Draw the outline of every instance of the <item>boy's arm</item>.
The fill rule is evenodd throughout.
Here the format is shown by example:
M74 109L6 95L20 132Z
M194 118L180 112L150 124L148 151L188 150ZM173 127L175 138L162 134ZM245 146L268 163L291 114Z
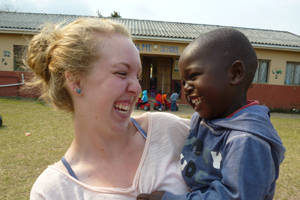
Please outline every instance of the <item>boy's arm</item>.
M137 200L161 200L162 196L164 195L165 191L155 191L157 192L153 192L150 194L140 194L137 196Z
M273 198L275 191L275 181L276 177L275 168L280 167L274 162L269 144L263 140L253 135L244 133L232 139L227 143L222 156L223 162L221 170L222 175L222 179L211 182L208 189L203 193L199 190L181 195L176 195L166 191L160 199L159 196L152 195L144 199L155 200L160 200L158 199L167 200L171 199L174 200L196 200L219 199L223 200L236 199L264 199L267 197L271 199Z

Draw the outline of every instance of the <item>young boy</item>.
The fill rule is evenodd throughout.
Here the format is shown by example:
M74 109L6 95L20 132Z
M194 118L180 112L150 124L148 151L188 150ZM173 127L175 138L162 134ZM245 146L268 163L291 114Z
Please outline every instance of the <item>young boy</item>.
M167 93L163 93L161 97L162 101L162 105L159 110L161 111L162 110L167 110Z
M156 96L156 103L158 103L161 109L162 105L162 98L161 91L159 90Z
M137 109L142 105L148 103L147 90L145 90L141 93L143 93L141 100L141 102L137 104L135 109Z
M171 102L171 111L174 111L175 113L176 109L176 102L179 97L178 92L177 94L174 88L172 91L173 92L170 98Z
M192 200L207 199L246 199L253 200L270 199L274 198L276 181L279 175L279 165L283 162L285 149L280 138L270 122L269 111L267 107L258 105L258 101L247 101L247 92L255 74L257 65L257 59L254 49L245 35L234 29L225 28L214 30L202 35L193 41L184 51L179 60L179 68L186 99L196 112L192 117L190 132L181 154L182 174L191 192L180 195L175 195L169 192L160 191L150 194L140 194L137 199L177 199L188 199Z

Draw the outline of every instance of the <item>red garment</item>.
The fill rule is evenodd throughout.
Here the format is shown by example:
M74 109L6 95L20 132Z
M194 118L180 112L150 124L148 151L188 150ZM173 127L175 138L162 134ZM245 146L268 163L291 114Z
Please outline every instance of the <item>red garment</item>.
M247 104L243 107L239 109L233 113L226 117L226 118L230 118L231 117L236 113L241 110L247 107L254 105L259 105L259 102L256 100L247 100Z
M159 92L156 96L156 102L160 102L162 105L162 96Z

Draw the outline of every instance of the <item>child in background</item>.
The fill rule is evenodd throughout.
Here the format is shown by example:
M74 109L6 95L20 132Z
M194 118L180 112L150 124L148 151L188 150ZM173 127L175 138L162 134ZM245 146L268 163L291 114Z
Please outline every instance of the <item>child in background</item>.
M161 109L162 105L162 98L161 91L159 90L156 96L156 103L158 103Z
M156 89L155 85L152 85L151 90L150 88L151 96L153 99L155 97Z
M159 108L160 111L165 110L167 110L167 104L166 106L167 102L167 93L164 93L161 98L162 100L162 105L160 109Z
M179 96L177 92L176 94L176 92L173 88L173 92L170 98L171 102L171 111L175 111L174 112L176 111L176 102Z
M147 90L145 90L141 93L143 93L143 95L141 99L142 102L138 103L135 109L138 109L140 105L142 105L148 103Z
M251 44L245 35L234 29L223 28L211 31L200 36L190 43L181 56L179 62L179 69L186 99L196 112L191 118L191 129L181 155L182 175L191 192L180 195L175 195L169 192L160 191L149 194L140 194L137 199L165 200L174 199L178 200L233 199L243 199L252 200L273 199L275 193L276 181L279 176L279 167L284 158L285 149L279 137L270 120L270 112L267 107L258 105L258 101L247 101L247 92L253 80L257 66L257 59L256 54Z

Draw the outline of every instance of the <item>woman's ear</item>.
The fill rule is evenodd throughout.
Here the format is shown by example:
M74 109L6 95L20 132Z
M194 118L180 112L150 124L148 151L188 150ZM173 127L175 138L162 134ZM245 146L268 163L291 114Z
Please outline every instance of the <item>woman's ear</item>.
M83 95L82 94L82 86L80 77L77 73L73 73L68 71L65 72L66 83L70 90L72 94L79 96Z
M246 71L245 66L243 62L239 60L236 61L232 64L230 68L231 78L231 85L237 85L241 83L245 78L245 73Z

